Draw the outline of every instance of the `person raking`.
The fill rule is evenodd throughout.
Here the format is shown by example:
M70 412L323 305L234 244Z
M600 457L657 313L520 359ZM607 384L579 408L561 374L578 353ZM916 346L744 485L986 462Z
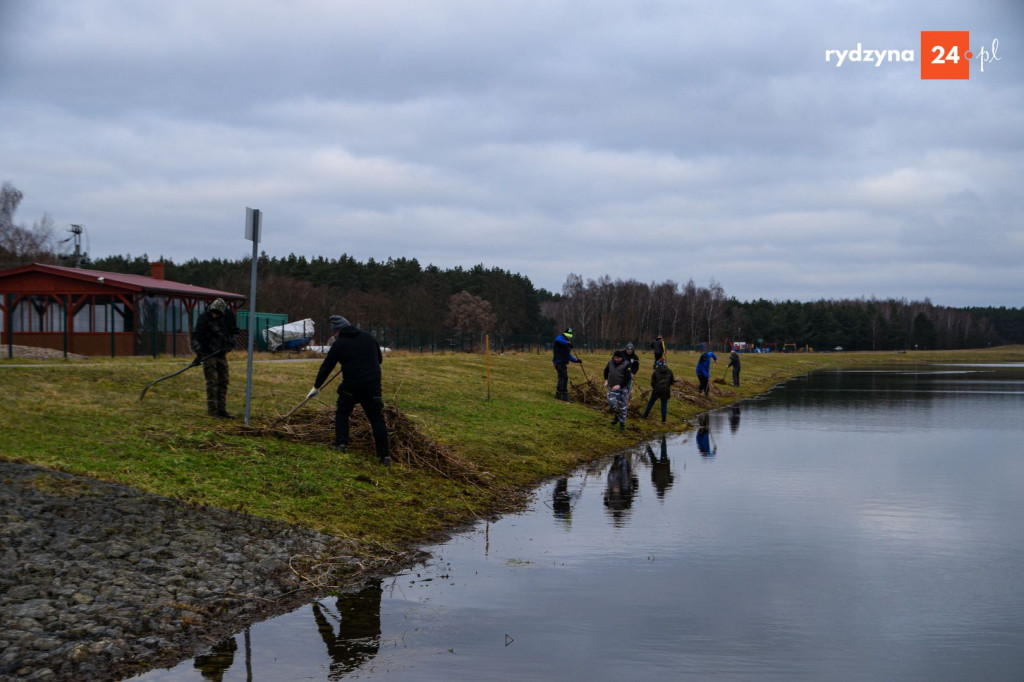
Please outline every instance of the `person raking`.
M572 352L573 345L572 341L573 335L573 329L569 327L555 338L553 345L553 364L557 374L557 380L555 398L563 401L572 402L568 392L568 372L567 367L568 363L581 363L582 361L575 357Z
M226 397L229 385L229 367L226 355L234 346L238 331L235 315L222 298L216 298L199 317L191 337L190 344L191 349L197 356L193 364L202 364L206 386L207 412L209 416L221 419L229 419L234 417L226 411Z
M383 355L379 345L373 336L351 324L347 319L339 315L333 315L329 319L335 339L319 369L312 388L306 398L317 396L320 387L326 382L335 366L341 363L342 381L338 389L337 409L335 419L335 438L331 448L341 452L346 451L349 441L349 419L352 411L357 403L361 405L371 426L377 458L385 466L390 465L388 430L383 414L383 403L381 381L381 366Z
M698 393L707 396L709 395L710 367L711 359L717 363L717 358L713 351L708 351L701 354L696 365L696 375L699 381L699 388Z

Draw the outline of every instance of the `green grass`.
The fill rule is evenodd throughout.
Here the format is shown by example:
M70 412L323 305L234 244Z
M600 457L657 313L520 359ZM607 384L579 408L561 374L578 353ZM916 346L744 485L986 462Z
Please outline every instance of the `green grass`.
M555 377L549 354L512 354L490 357L490 400L486 357L479 355L388 355L384 364L384 400L399 407L423 431L484 471L487 485L472 485L399 464L383 469L369 452L335 453L322 444L240 434L238 423L207 419L202 371L195 369L152 387L142 403L138 398L144 384L184 366L189 359L149 358L35 361L30 363L0 359L0 375L6 399L0 403L0 457L114 482L193 503L211 505L296 523L369 543L396 547L428 541L441 533L509 507L520 499L519 494L538 482L662 432L684 430L697 412L759 394L787 379L816 369L930 362L1024 362L1024 346L955 353L859 353L744 355L741 388L714 383L710 406L670 400L668 422L632 420L625 435L609 426L608 414L579 404L553 400ZM259 359L253 366L252 422L286 413L305 396L317 371L319 361L297 362ZM228 410L240 416L244 411L246 362L243 354L232 357ZM692 382L697 353L676 353L667 357L678 378ZM333 411L334 384L302 409ZM587 375L599 378L608 355L584 356ZM644 354L637 387L648 387L651 359ZM711 369L716 382L726 375L727 354ZM583 370L570 366L571 380L582 382Z

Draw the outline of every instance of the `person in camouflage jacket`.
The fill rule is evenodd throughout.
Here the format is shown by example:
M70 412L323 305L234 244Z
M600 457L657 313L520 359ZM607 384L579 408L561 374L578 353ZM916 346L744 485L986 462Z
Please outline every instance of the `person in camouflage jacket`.
M229 384L229 369L226 355L234 347L238 331L235 315L223 299L217 297L200 316L191 337L191 349L197 355L194 364L202 364L206 383L207 405L208 416L224 419L234 417L226 411L226 397Z

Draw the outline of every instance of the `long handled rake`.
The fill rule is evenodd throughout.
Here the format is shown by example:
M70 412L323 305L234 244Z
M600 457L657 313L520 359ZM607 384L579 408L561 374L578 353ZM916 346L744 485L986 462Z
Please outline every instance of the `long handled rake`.
M578 358L579 360L578 364L583 372L586 381L589 385L589 377L588 377L584 367L583 362L582 360Z
M156 384L178 375L192 368L200 365L207 360L222 352L223 352L223 349L214 352L200 359L193 360L190 364L181 369L153 381L148 384L143 388L139 397L140 402L144 397L149 389Z
M296 412L314 396L312 395L307 395L304 399L283 416L279 417L279 421L286 419ZM320 388L321 390L329 384L342 373L340 368L338 371L324 382Z

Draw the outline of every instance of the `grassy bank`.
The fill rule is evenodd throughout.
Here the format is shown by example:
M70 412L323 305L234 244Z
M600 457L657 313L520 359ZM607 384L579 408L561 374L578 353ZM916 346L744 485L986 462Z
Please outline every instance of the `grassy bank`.
M744 355L741 387L724 385L727 355L712 367L713 389L710 399L672 399L667 424L633 419L625 434L611 428L606 413L583 405L553 400L555 377L548 354L491 356L489 364L483 355L388 355L384 365L384 401L399 408L420 431L473 465L478 475L471 480L445 477L433 470L399 464L383 469L367 450L336 453L301 431L311 417L331 418L335 385L302 408L291 439L245 431L239 423L207 419L201 369L192 370L155 386L140 403L139 392L146 383L186 365L189 358L149 358L30 361L0 360L0 378L6 399L0 403L0 457L125 484L153 493L298 523L337 535L390 546L427 541L439 533L514 505L523 489L576 465L631 445L655 433L688 429L688 421L700 412L764 392L787 379L817 369L931 362L1023 362L1024 346L954 353L858 353ZM254 363L251 426L271 426L306 395L320 362L260 358ZM244 409L246 359L240 352L233 357L229 410L240 416ZM607 355L585 356L584 367L569 367L572 381L600 377ZM696 353L677 353L667 359L678 377L692 384ZM652 358L643 354L639 388L647 386Z

